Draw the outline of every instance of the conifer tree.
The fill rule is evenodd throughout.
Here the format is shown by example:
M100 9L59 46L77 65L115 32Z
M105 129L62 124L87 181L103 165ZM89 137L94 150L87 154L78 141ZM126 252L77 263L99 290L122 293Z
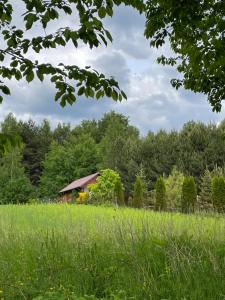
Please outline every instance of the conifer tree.
M163 178L163 177L160 176L159 178L158 176L155 187L156 193L155 206L156 210L165 210L166 208L166 191L165 182Z
M212 181L212 198L214 209L218 212L223 212L225 209L225 181L223 176L215 176Z
M212 206L212 180L210 171L207 168L204 172L204 173L201 178L200 191L200 195L199 200L200 208L205 210L209 210Z
M144 193L143 184L140 176L137 176L136 179L134 186L133 201L133 205L134 207L139 208L143 207L144 197Z
M184 178L184 180L182 188L182 202L181 204L182 212L187 213L194 212L196 201L197 203L197 191L195 182L193 177L192 176L188 176Z
M181 202L182 190L182 186L184 178L184 177L183 173L178 170L176 166L172 170L171 174L165 179L166 193L166 197L167 209L174 211L175 210L179 210Z
M149 204L149 192L148 190L149 182L146 177L145 171L143 167L143 165L141 162L139 170L136 176L139 176L141 180L143 189L143 196L144 206L148 206Z
M124 204L124 188L122 183L121 180L118 180L115 184L115 193L116 203L121 206L125 205Z

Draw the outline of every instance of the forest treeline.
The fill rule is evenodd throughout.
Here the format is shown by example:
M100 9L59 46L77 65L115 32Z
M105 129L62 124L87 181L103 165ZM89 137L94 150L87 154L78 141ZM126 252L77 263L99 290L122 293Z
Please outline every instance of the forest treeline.
M141 136L139 130L130 124L128 118L114 112L106 113L101 120L85 120L79 125L72 128L69 124L58 124L53 130L49 121L45 120L40 124L36 124L33 120L25 121L17 120L13 114L9 114L1 124L1 133L19 135L22 141L20 147L13 148L8 152L0 157L0 203L15 203L26 202L33 198L38 198L44 200L57 199L59 190L72 181L76 179L106 168L113 169L119 173L125 189L125 199L127 203L132 195L137 174L140 174L145 184L147 193L146 198L150 205L155 189L157 178L163 177L167 186L167 192L171 193L169 203L174 201L175 194L179 199L179 192L171 190L170 186L174 186L178 182L183 182L184 176L193 176L199 196L202 192L202 186L211 189L206 183L207 179L210 186L213 175L223 176L223 171L225 159L225 121L218 124L205 124L193 121L186 123L180 131L173 130L169 132L162 130L155 133L151 131L145 136ZM177 204L170 204L171 208Z

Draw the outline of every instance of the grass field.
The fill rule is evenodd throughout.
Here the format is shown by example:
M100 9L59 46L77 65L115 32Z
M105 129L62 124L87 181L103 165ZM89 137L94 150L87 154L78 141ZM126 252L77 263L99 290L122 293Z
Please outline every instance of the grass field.
M188 216L179 214L159 213L141 210L67 205L35 205L33 206L0 206L0 299L8 300L21 299L146 299L196 300L207 299L213 300L225 299L225 221L223 217Z

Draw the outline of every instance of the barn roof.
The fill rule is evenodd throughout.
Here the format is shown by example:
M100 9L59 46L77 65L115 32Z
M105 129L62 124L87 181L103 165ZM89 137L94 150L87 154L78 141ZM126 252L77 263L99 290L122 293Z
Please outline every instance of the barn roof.
M90 175L76 180L71 183L60 191L60 193L61 193L73 190L77 188L81 188L85 186L91 181L95 178L101 174L99 173L95 173Z

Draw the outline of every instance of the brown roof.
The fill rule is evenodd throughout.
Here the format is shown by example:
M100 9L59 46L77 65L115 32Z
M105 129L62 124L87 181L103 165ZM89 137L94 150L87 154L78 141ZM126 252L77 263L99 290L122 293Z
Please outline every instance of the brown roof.
M85 186L96 177L100 175L99 173L95 173L90 175L76 180L71 183L60 191L60 193L61 193L73 190L77 188L81 188Z

